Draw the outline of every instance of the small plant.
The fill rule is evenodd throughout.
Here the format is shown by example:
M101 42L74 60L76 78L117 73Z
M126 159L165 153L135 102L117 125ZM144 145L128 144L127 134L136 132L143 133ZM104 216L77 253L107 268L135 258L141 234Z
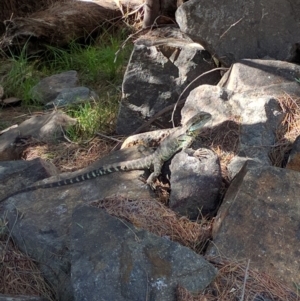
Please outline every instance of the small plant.
M70 139L74 141L85 140L92 138L97 132L111 132L114 125L114 121L116 114L118 106L118 96L110 96L108 95L106 99L102 98L98 101L91 102L87 102L77 106L72 106L67 109L67 114L74 118L76 118L78 122L75 126L71 127L67 130L67 134Z
M300 78L295 78L295 79L300 85Z
M27 58L25 48L18 56L14 55L7 61L7 63L2 65L4 70L0 70L2 74L5 72L2 82L6 96L10 97L12 96L17 97L23 100L28 105L31 101L31 88L37 83L39 79L36 75L36 65L37 61L33 61L29 58ZM9 68L7 71L5 70L8 66Z

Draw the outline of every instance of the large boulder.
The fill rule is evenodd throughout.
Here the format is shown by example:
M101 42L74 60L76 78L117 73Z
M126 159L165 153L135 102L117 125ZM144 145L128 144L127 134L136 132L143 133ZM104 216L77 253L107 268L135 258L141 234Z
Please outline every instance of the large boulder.
M290 170L272 167L265 167L257 165L255 169L251 168L246 164L234 180L228 190L224 200L215 219L213 241L208 248L207 255L215 257L219 255L237 260L250 260L250 267L273 276L293 289L293 284L300 283L299 265L300 247L300 230L299 226L300 212L299 196L300 192L300 173Z
M179 7L176 13L176 20L182 31L192 37L194 41L200 42L209 52L213 54L225 65L229 66L233 63L244 58L260 58L269 57L279 60L285 60L299 62L300 57L299 52L300 30L300 6L296 1L278 0L271 1L265 0L255 0L246 2L231 0L214 0L210 1L202 0L190 0Z
M300 77L300 69L298 65L281 61L263 60L252 60L244 59L233 65L231 69L227 72L217 86L203 85L195 89L190 93L182 110L183 122L196 107L212 114L213 118L212 123L214 131L218 136L224 136L221 141L219 147L224 153L228 152L232 153L233 157L227 166L229 179L232 179L243 165L245 161L258 162L263 165L271 165L270 154L276 142L277 136L277 130L285 115L280 104L280 100L284 98L287 93L296 97L300 97L300 84L294 79ZM230 130L230 124L234 124L236 129Z
M158 300L175 301L176 287L180 285L193 293L198 293L208 285L216 277L217 270L201 256L189 249L167 239L159 237L146 231L136 228L130 224L110 216L102 210L85 206L80 206L74 211L71 235L72 267L72 284L75 295L75 300L104 301L110 300L119 301L134 301L145 300L154 301Z
M136 129L142 125L145 120L170 105L174 104L182 92L185 98L192 89L201 84L215 84L219 81L220 76L217 72L213 72L191 84L199 75L215 67L214 61L209 53L199 44L195 43L177 29L171 28L152 32L136 41L124 78L123 85L123 93L117 121L117 132L121 134L130 134L134 133ZM165 126L169 126L170 114L165 114L164 118L160 118L160 122Z

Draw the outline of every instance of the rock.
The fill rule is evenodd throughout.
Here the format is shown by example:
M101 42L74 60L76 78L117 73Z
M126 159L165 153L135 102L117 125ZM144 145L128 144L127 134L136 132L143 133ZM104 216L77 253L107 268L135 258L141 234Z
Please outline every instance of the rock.
M17 295L4 295L0 294L0 301L45 301L49 300L49 299L37 296L33 296Z
M230 178L233 178L243 165L246 160L251 160L270 165L271 163L268 154L276 138L275 133L278 126L282 119L282 114L280 114L280 107L276 100L270 96L260 97L256 95L251 95L251 93L235 94L223 88L214 86L204 85L193 90L190 94L182 111L182 116L186 116L197 107L212 114L213 118L212 125L219 136L222 132L229 142L232 138L231 144L224 144L225 149L222 151L229 152L234 152L235 156L227 167ZM231 131L229 126L226 133L227 127L230 123L234 123L234 125L238 130L239 139L236 139L236 131ZM219 145L221 150L223 145Z
M37 101L42 102L40 103L46 104L49 102L54 100L63 89L76 87L78 82L77 72L72 70L70 71L64 72L47 77L43 79L35 86L31 90L32 98Z
M271 60L243 59L233 65L224 75L218 84L218 85L236 93L240 93L250 91L259 95L266 94L270 94L274 96L282 95L283 90L289 94L300 96L300 88L299 84L296 80L296 78L300 77L300 67L299 65L281 61Z
M146 231L136 228L130 224L110 216L103 210L80 205L74 212L73 216L71 236L72 256L72 284L75 295L75 300L103 301L112 300L118 301L157 300L171 301L175 300L175 289L179 284L191 292L196 293L205 288L216 276L216 269L201 256L191 250L165 238L161 238Z
M206 255L211 256L216 256L220 255L237 260L250 259L250 268L273 275L288 286L292 287L294 283L300 283L299 265L300 235L299 221L300 217L300 206L299 202L300 186L300 173L293 171L274 167L257 165L255 169L249 168L246 164L230 185L215 220L213 235L213 243L210 244Z
M123 86L123 93L117 121L117 132L120 134L129 134L134 132L145 120L169 105L173 104L177 101L178 97L188 85L193 80L202 73L214 68L214 62L210 55L201 45L194 43L178 30L174 28L169 28L162 30L157 30L151 35L142 37L136 42L124 77ZM215 84L219 81L220 75L215 72L201 78L194 84L189 87L183 96L184 97L196 86L204 83ZM164 118L158 118L166 127L170 125L170 114L165 114Z
M2 99L4 94L4 90L1 84L0 87L0 99Z
M51 163L46 161L39 158L37 158L30 161L19 160L17 161L5 161L0 163L0 201L6 196L13 193L18 191L32 184L37 181L57 174L58 172L55 166Z
M1 101L2 104L5 105L14 105L20 103L22 100L20 98L14 97L8 97L10 98L6 98Z
M174 19L175 12L177 8L177 0L168 0L160 1L146 0L143 7L144 13L143 28L150 27L148 26L159 24L164 24L164 16L170 17L166 19L167 23L172 23L171 17L172 18Z
M288 159L288 161L286 167L288 169L294 170L299 172L300 170L300 136L298 136L294 142L290 153Z
M98 100L99 98L95 92L90 90L89 88L83 87L77 87L73 88L65 88L61 90L61 91L54 100L46 104L45 105L46 110L47 109L55 107L57 108L69 105L71 105L93 100Z
M246 58L263 58L267 56L277 60L283 60L299 62L300 18L300 6L295 3L278 0L271 2L267 0L258 1L258 0L245 3L225 0L221 1L217 0L209 1L190 0L179 7L176 12L176 20L181 30L203 45L209 52L213 54L225 65L229 66L241 59ZM289 22L285 16L289 16Z
M71 185L48 189L41 189L15 195L5 200L1 204L8 220L8 226L14 242L19 249L38 262L39 266L45 277L56 289L58 294L62 300L73 300L73 294L70 284L70 255L69 234L72 214L75 207L80 204L87 203L104 198L115 197L134 199L154 199L154 193L143 183L138 178L144 171L132 171L130 172L118 172L94 179ZM102 159L85 169L72 173L62 174L60 178L69 178L100 167L106 164L137 158L140 154L135 148L115 152L107 158ZM18 179L13 177L8 180L9 189L13 190L13 188ZM58 181L58 177L53 177L43 182Z
M296 96L300 96L300 86L294 79L300 75L300 67L294 64L283 62L276 62L269 60L242 60L238 63L233 65L231 69L224 77L217 86L203 85L195 89L190 93L182 110L183 122L189 118L190 114L194 114L195 108L199 108L212 114L213 118L212 123L214 129L219 135L224 131L224 137L230 142L230 135L232 135L232 142L226 144L224 151L235 153L235 156L227 167L229 178L233 178L246 161L253 161L254 167L256 162L265 165L272 165L268 155L276 141L276 132L285 115L282 111L279 100L283 98L287 93ZM237 130L225 132L226 128L229 123L234 123ZM239 140L235 138L237 132L239 136Z
M17 127L12 128L4 133L0 136L0 161L20 159L23 150L26 145L32 138L37 139L41 141L57 140L63 136L62 128L64 129L76 123L76 119L70 117L62 112L58 111L54 111L47 114L34 116L27 120L23 122Z
M200 149L189 155L184 152L180 152L173 157L170 167L171 175L170 181L171 187L171 191L169 203L170 208L181 215L187 216L191 219L197 219L200 214L204 216L213 214L217 207L219 200L219 194L222 182L220 166L217 155L207 149ZM197 158L197 152L199 155Z

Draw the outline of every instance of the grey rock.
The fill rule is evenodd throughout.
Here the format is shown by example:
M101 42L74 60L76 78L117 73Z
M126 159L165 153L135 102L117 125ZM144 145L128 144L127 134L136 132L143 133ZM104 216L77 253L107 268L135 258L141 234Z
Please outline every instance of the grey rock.
M49 299L37 296L33 296L19 295L6 295L0 294L0 301L45 301L49 300Z
M299 65L282 61L270 60L248 59L243 59L232 65L230 69L224 75L218 84L218 85L236 93L240 93L248 91L252 91L253 94L261 95L262 93L276 95L281 95L283 90L288 93L300 96L300 86L296 79L300 77L300 67Z
M70 117L62 112L58 111L54 111L43 115L38 115L34 116L27 120L23 122L17 127L12 128L1 135L0 140L0 161L9 160L14 160L19 159L27 140L30 141L31 137L37 139L41 141L51 141L56 140L64 136L62 130L76 123L76 119Z
M190 114L194 114L195 108L199 108L212 114L213 118L211 126L218 131L225 131L229 122L234 123L237 129L233 131L224 132L224 137L231 138L227 135L233 135L233 139L237 131L239 136L237 149L233 143L231 149L227 147L226 152L235 152L235 156L232 161L227 167L229 173L229 177L233 178L246 161L258 162L263 165L272 165L269 157L269 153L276 142L276 132L279 125L285 116L277 99L285 97L287 93L293 95L300 96L300 87L294 78L299 76L300 72L300 67L294 64L283 62L277 62L270 60L242 60L241 62L234 64L224 79L221 80L218 86L203 85L195 89L190 93L182 110L182 114L183 122L189 118Z
M165 32L161 30L153 32L151 36L142 37L136 42L124 77L123 86L123 93L117 121L117 132L121 134L129 134L134 132L145 120L166 107L176 102L179 96L192 80L202 73L214 68L214 62L209 54L201 45L194 43L176 29L172 28L168 28ZM183 96L184 97L196 86L204 83L215 84L219 81L220 77L218 73L214 72L202 78L189 87ZM163 125L170 126L170 115L166 114L163 118L159 118Z
M278 0L271 2L267 0L260 0L248 1L247 3L230 0L225 0L221 1L217 0L210 1L200 0L190 0L179 7L176 12L176 20L181 30L193 38L193 40L201 43L209 52L214 54L223 64L229 66L241 59L246 58L252 58L250 59L269 57L278 60L299 61L300 19L300 6L295 2ZM289 16L288 20L285 16Z
M213 214L219 202L219 194L222 182L220 165L217 155L208 149L198 149L197 151L193 151L190 155L184 152L180 152L173 157L170 167L171 175L170 181L171 187L171 191L169 203L170 208L181 215L187 216L191 219L197 219L201 213L204 216Z
M295 171L267 166L266 167L258 165L254 168L249 168L246 163L239 174L235 177L226 193L224 200L215 219L213 237L213 243L210 244L206 255L215 257L219 255L237 260L249 259L251 268L273 276L288 286L292 286L293 283L300 283L299 265L300 247L300 232L299 228L300 212L299 198L300 190L300 173Z
M38 262L39 266L47 281L51 283L62 300L73 300L73 294L70 284L70 255L69 234L72 214L74 209L78 204L87 203L97 200L110 197L116 197L132 199L154 199L154 193L143 183L137 178L144 172L140 171L133 171L131 172L118 172L108 175L72 185L49 189L40 189L15 195L7 199L1 203L9 223L8 226L15 244L17 245L19 249L27 254ZM136 159L140 154L135 148L115 152L108 157L102 159L85 169L72 173L61 174L59 179L68 178L98 168L103 165L125 160ZM7 183L12 191L18 179L12 176ZM58 181L59 177L53 177L42 182Z
M4 161L0 162L0 201L7 195L11 194L24 188L39 180L52 176L58 173L56 167L51 163L46 161L38 158L28 161L21 160L11 161Z
M72 283L75 294L75 300L104 301L110 300L121 301L156 300L175 301L175 292L177 285L181 285L191 292L196 293L205 288L216 276L216 269L201 256L189 249L167 239L159 237L146 231L136 228L130 224L109 215L103 210L80 205L74 212L73 216L71 237L72 255Z
M54 100L61 91L66 88L72 88L77 86L78 81L77 72L72 70L70 71L64 72L47 77L41 80L37 85L32 88L31 93L33 99L45 104L49 102Z
M292 148L289 155L288 160L286 167L288 169L294 170L296 171L300 171L300 136L298 136L294 142L292 146Z
M60 93L58 94L54 100L46 104L45 103L45 108L48 109L54 107L58 108L64 106L71 105L93 100L98 100L99 98L95 92L90 90L89 88L83 87L75 87L73 88L68 88L62 89Z
M10 98L6 98L2 100L1 99L1 103L6 106L7 105L14 105L22 101L20 98L16 97L8 97ZM1 94L1 90L0 92Z
M4 93L4 87L3 89L2 85L0 85L0 101L3 97Z

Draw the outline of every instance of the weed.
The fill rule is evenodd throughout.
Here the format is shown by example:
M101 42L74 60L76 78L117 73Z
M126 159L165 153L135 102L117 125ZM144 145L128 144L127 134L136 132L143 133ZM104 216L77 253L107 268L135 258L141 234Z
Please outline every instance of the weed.
M30 62L31 58L27 58L25 49L24 51L23 49L19 55L13 55L6 63L2 65L4 70L0 70L2 74L5 73L5 74L2 78L2 83L6 96L14 96L22 99L25 104L29 104L31 100L31 96L30 91L33 86L37 83L39 79L36 75L36 68L37 60Z
M67 114L74 118L76 118L78 122L75 126L71 127L67 130L67 134L70 139L74 141L91 139L98 131L105 132L111 132L113 128L115 118L118 106L118 99L117 95L113 96L108 94L106 98L102 97L99 101L88 102L81 104L77 106L72 106L67 109Z
M39 80L48 76L70 70L77 70L79 77L80 85L84 85L95 91L99 96L99 101L66 108L67 113L79 120L78 124L67 131L71 138L78 141L80 136L83 139L89 139L98 131L111 131L113 123L118 107L118 102L121 96L120 88L126 64L128 60L132 48L129 44L120 52L116 59L115 54L125 38L123 31L115 32L113 36L105 32L94 41L92 45L83 45L73 41L66 50L61 48L51 46L47 46L47 50L42 58L27 58L25 49L21 51L20 56L12 56L9 60L10 66L4 71L3 84L6 96L15 96L21 98L25 106L32 105L31 89ZM1 70L3 66L0 66L0 76Z

